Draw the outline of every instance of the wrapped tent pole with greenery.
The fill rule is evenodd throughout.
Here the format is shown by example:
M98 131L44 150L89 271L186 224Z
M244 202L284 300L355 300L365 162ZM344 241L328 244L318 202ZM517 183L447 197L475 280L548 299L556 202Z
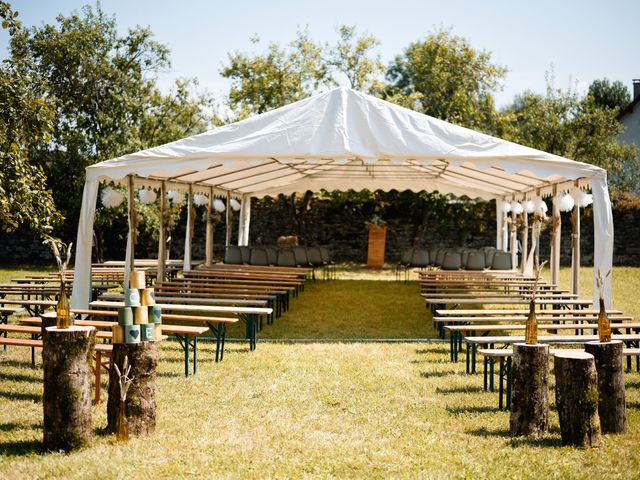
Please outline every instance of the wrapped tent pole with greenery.
M164 145L101 162L87 168L78 232L72 307L86 308L90 297L92 233L99 182L115 182L129 187L130 229L127 248L127 269L133 266L133 189L143 187L160 190L163 203L167 189L189 194L189 206L195 194L206 195L211 204L216 197L241 200L238 245L248 245L251 199L305 191L363 189L434 191L497 201L497 247L515 253L516 239L515 227L509 233L505 227L508 209L514 220L522 202L531 201L540 205L543 197L552 197L552 221L551 282L559 281L560 243L560 209L569 194L580 195L587 187L592 190L594 222L594 271L609 271L612 265L613 223L605 169L574 161L454 125L347 88L338 88L247 119ZM580 265L579 248L573 248L573 289L577 293L577 273ZM187 227L184 268L191 269L190 231ZM610 305L611 281L609 276L604 290L606 302ZM579 224L579 204L574 207L574 224ZM162 237L158 258L164 258ZM160 274L165 262L159 261ZM596 304L598 289L594 288Z

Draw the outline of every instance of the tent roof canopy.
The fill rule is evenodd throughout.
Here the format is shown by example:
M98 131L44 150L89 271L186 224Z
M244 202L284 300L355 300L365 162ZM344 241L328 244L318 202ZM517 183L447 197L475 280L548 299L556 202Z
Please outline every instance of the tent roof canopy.
M167 187L184 191L190 183L195 192L223 195L229 190L234 197L246 195L256 197L301 191L364 189L431 191L484 198L529 198L539 195L550 195L555 187L559 190L572 188L579 178L578 186L588 186L592 178L606 178L606 172L599 167L570 160L451 124L350 89L338 88L257 116L167 144L99 163L87 168L87 180L121 181L130 173L136 176L136 184L157 187L165 180Z

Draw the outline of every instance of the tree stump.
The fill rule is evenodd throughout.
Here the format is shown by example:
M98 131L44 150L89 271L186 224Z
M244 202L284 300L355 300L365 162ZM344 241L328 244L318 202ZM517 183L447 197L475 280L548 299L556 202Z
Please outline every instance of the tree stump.
M511 380L512 384L511 397L510 432L511 436L532 435L536 436L547 431L549 427L549 410L548 393L549 371L549 346L540 344L530 345L518 342L514 347L511 371Z
M600 423L598 415L598 394L597 377L594 356L583 351L575 350L555 354L556 402L559 418L562 441L563 445L574 445L580 447L597 447L600 442Z
M92 368L91 367L96 335L95 327L85 327L75 326L68 329L58 329L54 327L48 327L44 336L42 356L43 360L44 380L43 408L44 412L44 449L57 451L70 451L85 446L90 440L92 433L90 382Z
M128 391L125 405L129 434L136 436L154 433L156 422L156 405L155 394L156 372L159 356L159 348L157 342L143 342L136 344L114 344L112 355L113 364L118 366L121 370L126 355L131 366L130 377L134 378ZM120 387L116 371L113 367L110 372L108 401L107 408L108 423L107 430L115 434L117 417L120 404Z
M623 343L619 341L603 342L594 341L585 344L585 350L594 356L598 379L598 390L599 398L598 411L600 419L601 433L624 433L626 429L626 410L623 359Z

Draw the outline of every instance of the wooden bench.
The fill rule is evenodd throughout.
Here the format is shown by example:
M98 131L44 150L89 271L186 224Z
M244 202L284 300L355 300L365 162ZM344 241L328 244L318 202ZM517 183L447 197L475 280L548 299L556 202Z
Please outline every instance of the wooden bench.
M479 324L465 325L445 325L443 329L450 332L450 357L453 362L458 361L458 352L461 345L464 332L469 332L472 336L482 332L524 331L526 327L526 317L512 319L520 323L477 325ZM597 333L598 323L539 323L542 321L554 320L554 317L542 317L538 319L538 329L547 331L568 330L574 330L577 335L584 333L584 330L592 330ZM631 322L631 317L616 317L612 319L611 329L615 331L625 330L629 334L634 330L640 330L640 323ZM573 318L562 319L570 322ZM597 321L597 317L591 319Z
M511 369L511 359L513 354L513 350L507 349L478 349L478 353L484 357L484 365L483 382L485 391L495 391L494 382L495 373L494 368L495 360L499 360L499 399L498 403L499 409L502 409L504 404L506 409L510 409L511 391L510 373ZM636 370L640 372L640 348L623 348L623 354L627 359L628 369L632 357L636 357ZM550 349L551 356L567 350L565 349ZM502 399L506 391L506 402Z
M111 359L112 345L110 344L96 344L94 355L95 362L93 367L95 383L95 402L100 404L101 398L101 373L102 369L107 369L109 371L111 364L110 357ZM42 339L6 337L8 338L0 337L0 344L14 346L30 347L33 351L37 348L42 348L43 344ZM32 352L32 367L35 367L35 358ZM102 357L107 357L107 362L105 365L105 359Z
M466 344L467 355L466 356L466 365L467 373L476 373L476 354L478 349L478 345L489 345L488 349L493 349L495 344L500 344L506 346L516 343L524 343L524 336L470 336L463 339ZM580 345L590 341L598 341L598 335L538 335L538 343L543 343L555 345L559 344L572 345ZM611 339L623 341L627 347L638 347L638 342L640 342L640 334L613 334ZM630 358L628 362L630 365Z
M256 350L257 328L260 315L269 315L274 311L271 308L231 306L203 306L179 304L165 304L159 303L158 305L163 311L163 319L170 319L191 321L199 321L208 325L217 338L217 352L221 336L220 331L226 332L226 325L237 322L239 316L243 317L247 326L246 333L246 337L249 341L249 346L251 351ZM124 305L122 302L95 301L90 303L90 307L98 309L116 309ZM192 315L192 319L190 320L184 315L173 315L168 312L184 312ZM218 314L218 312L234 316L232 317L213 317L212 314ZM219 329L215 328L217 324L221 327Z
M210 328L203 326L176 325L166 324L162 324L162 335L174 335L179 342L184 352L185 377L189 375L189 349L191 346L193 353L193 373L197 372L197 344L198 336L203 336ZM108 340L112 340L112 327L119 324L115 322L100 320L86 320L76 319L74 321L76 325L87 326L92 326L98 329L97 338ZM38 317L31 317L20 322L26 325L41 325L42 319ZM86 312L96 313L98 317L112 317L117 316L117 311L101 311L95 312L90 310ZM221 356L224 351L222 346Z

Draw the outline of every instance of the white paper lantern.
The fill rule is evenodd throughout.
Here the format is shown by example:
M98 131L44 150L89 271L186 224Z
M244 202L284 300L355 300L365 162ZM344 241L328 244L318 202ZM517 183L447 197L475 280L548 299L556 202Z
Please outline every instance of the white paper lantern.
M523 208L526 213L531 214L535 211L534 203L532 200L528 200L523 203Z
M223 201L219 199L215 199L213 202L213 206L214 210L220 213L224 212L226 209L226 207Z
M574 198L569 193L565 193L560 199L559 208L561 212L568 212L572 210L574 208L575 202Z
M103 190L101 197L101 200L104 207L109 208L114 208L119 206L124 200L124 196L119 192L110 187L108 187Z
M157 195L154 190L150 189L143 188L138 192L139 200L144 204L151 204L155 202L157 197Z
M580 189L574 191L573 197L574 195L576 205L583 208L593 203L593 196Z
M204 195L199 194L195 194L193 197L193 203L198 206L206 205L208 202L208 198Z
M230 207L235 211L239 211L241 207L241 204L237 200L232 198L229 203L230 203Z
M173 204L177 205L182 203L184 196L184 195L178 192L173 190L169 190L167 193L167 197Z
M522 204L516 201L513 201L511 204L511 211L517 215L521 214L524 210Z
M539 214L542 213L546 213L548 210L546 203L541 197L537 197L534 201L534 212Z
M503 202L501 206L502 212L505 213L509 213L511 210L511 204L508 202Z

